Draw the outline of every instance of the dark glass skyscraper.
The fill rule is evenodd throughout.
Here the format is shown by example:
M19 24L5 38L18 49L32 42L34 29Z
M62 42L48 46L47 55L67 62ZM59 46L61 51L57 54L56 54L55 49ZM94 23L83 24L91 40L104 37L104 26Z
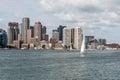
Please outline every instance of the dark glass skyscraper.
M59 25L58 29L59 35L59 41L63 41L63 30L66 26Z
M3 48L7 47L7 34L5 30L0 29L0 47Z

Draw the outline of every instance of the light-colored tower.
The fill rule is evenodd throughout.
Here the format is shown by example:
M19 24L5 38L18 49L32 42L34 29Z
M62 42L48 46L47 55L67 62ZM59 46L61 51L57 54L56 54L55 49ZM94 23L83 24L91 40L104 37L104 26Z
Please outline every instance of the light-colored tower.
M13 43L12 32L10 26L7 31L8 32L7 36L8 34L8 45L12 44Z
M22 29L23 33L22 31L22 36L24 44L27 44L27 29L29 29L29 25L30 23L29 18L25 17L22 19Z
M40 42L42 39L41 40L42 37L42 26L40 22L35 22L34 29L34 38L37 38Z
M70 47L71 43L71 29L65 28L63 30L63 44L68 47Z
M82 49L81 48L83 36L82 29L79 27L77 27L73 30L75 30L74 33L74 48L78 50Z
M32 36L32 30L31 29L27 29L27 43L30 44Z
M59 39L59 32L57 30L53 30L52 33L52 39L54 39L57 43Z
M19 32L18 23L16 22L9 22L8 25L9 26L8 29L8 44L13 44L13 42L14 40L18 40L18 36Z

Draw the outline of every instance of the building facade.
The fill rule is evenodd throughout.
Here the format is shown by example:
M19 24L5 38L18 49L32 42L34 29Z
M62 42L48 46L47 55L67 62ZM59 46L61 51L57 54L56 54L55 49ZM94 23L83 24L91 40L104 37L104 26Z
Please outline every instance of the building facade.
M42 39L42 26L41 22L35 22L34 29L34 38L38 39L40 42Z
M34 26L30 26L31 32L31 37L34 38Z
M18 40L19 29L18 24L17 22L9 22L8 25L9 26L8 29L8 44L13 44L14 39L15 40Z
M7 47L7 34L5 30L1 29L0 30L0 48L4 48Z
M98 44L101 45L105 45L106 43L106 39L98 39Z
M90 46L93 41L94 43L94 36L85 36L85 48L88 49L89 48L89 44Z
M27 44L27 28L28 30L30 26L30 22L29 18L25 17L23 18L22 19L22 33L23 43L26 44Z
M59 41L63 41L63 30L66 26L59 25L58 29L59 35Z
M70 47L71 43L71 29L65 28L63 30L63 43L66 47Z
M59 40L59 32L56 30L52 30L52 39L55 39L57 43Z
M78 50L82 49L81 48L83 37L82 29L79 27L77 27L73 30L75 30L74 33L74 48Z
M32 30L31 29L27 29L27 43L30 44L31 42L32 34Z

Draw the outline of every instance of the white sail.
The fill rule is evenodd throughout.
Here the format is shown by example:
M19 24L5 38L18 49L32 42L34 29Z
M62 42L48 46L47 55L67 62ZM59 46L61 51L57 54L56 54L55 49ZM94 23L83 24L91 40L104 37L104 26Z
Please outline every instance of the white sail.
M81 47L81 51L79 52L84 53L85 49L85 40L83 39Z
M85 52L85 41L83 37L81 48L80 53L81 58L82 56L83 58L85 54L84 50Z

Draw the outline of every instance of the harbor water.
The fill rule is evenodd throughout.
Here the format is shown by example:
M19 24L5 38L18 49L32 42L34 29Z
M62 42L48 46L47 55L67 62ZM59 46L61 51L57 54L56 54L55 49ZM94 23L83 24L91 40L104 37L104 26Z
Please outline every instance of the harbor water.
M78 51L73 51L55 50L0 50L0 80L120 80L120 51L98 51L94 50L94 51L91 50L87 51L85 56L83 57L80 56L80 52Z

